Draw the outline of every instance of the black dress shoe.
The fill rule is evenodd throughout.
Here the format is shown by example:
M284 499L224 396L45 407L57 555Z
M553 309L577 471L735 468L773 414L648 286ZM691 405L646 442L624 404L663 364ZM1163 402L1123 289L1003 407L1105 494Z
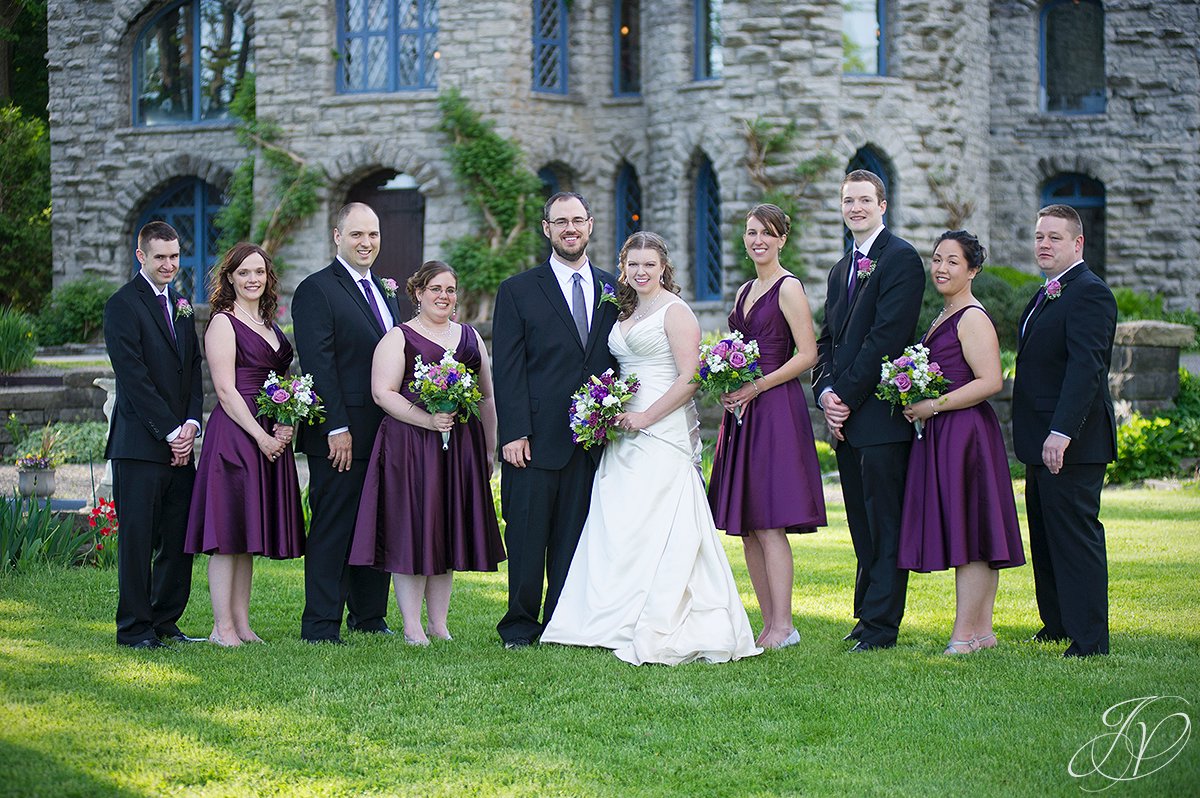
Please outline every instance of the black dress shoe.
M310 644L326 644L340 646L345 645L345 641L339 636L332 636L334 637L320 638L302 638L303 642Z
M861 622L858 622L852 629L842 640L848 642L853 640L856 641L860 639L863 632L864 628Z
M510 650L525 648L533 645L532 639L520 637L504 642L504 648Z
M1042 643L1056 643L1067 642L1068 639L1065 635L1059 636L1053 634L1044 629L1037 632L1030 640L1031 642Z
M183 643L194 643L205 642L207 638L190 637L178 630L174 632L158 636L160 641Z
M167 645L157 639L149 639L139 641L135 643L121 643L120 645L133 649L141 650L160 649L170 649Z
M894 648L896 642L884 643L872 643L859 640L855 646L849 649L849 653L859 653Z

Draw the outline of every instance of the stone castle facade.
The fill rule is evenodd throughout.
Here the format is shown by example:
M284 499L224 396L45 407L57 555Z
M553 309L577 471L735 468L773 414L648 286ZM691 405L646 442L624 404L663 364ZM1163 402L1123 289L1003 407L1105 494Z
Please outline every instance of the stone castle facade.
M837 190L846 168L864 163L885 170L891 196L887 224L923 251L952 222L978 233L997 262L1033 272L1032 235L1036 211L1052 192L1087 205L1102 234L1086 244L1111 283L1163 294L1171 307L1200 307L1200 231L1191 218L1200 198L1200 77L1197 66L1200 6L1195 0L1092 2L1102 14L1095 40L1046 39L1046 20L1057 0L873 0L882 42L875 74L847 74L843 3L814 0L657 0L652 2L407 0L223 0L250 32L258 117L279 124L286 147L329 176L320 205L280 254L290 265L286 288L330 260L332 215L372 175L399 173L397 185L420 201L413 260L442 257L444 242L475 227L447 162L436 100L439 92L454 86L504 135L516 139L544 180L589 196L597 223L590 251L595 264L613 267L621 223L628 224L630 172L636 176L638 224L667 238L687 290L710 327L719 323L742 276L741 218L762 194L747 168L746 120L796 123L795 160L826 151L841 165L814 179L800 200L807 224L790 239L809 265L807 284L814 299L824 294L824 273L844 251ZM123 279L133 272L133 239L140 223L165 207L187 209L189 185L200 204L215 205L245 153L228 118L155 118L180 106L142 96L150 61L164 56L152 33L167 14L222 0L49 0L49 57L56 285L89 272ZM430 88L358 90L380 76L358 70L368 59L343 36L368 5L396 18L418 10L437 32L422 63ZM1068 66L1099 62L1100 90L1066 112L1048 108L1047 59L1061 71L1065 51ZM613 62L633 49L638 92L623 92ZM715 253L719 293L699 291L701 264ZM622 14L632 14L638 48L620 49ZM566 72L530 76L547 52L565 62ZM556 12L558 45L530 32ZM705 212L719 219L716 242L701 235ZM264 201L270 188L260 176L255 190ZM699 31L720 36L707 50ZM203 228L195 236L198 251L206 246ZM359 52L353 73L343 59Z

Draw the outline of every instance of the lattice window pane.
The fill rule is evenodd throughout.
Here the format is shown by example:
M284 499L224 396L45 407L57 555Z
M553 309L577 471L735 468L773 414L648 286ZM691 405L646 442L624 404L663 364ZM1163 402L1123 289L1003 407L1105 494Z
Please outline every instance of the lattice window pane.
M532 53L533 61L531 68L533 90L560 93L567 93L567 21L565 0L534 0L533 7Z
M367 63L366 88L378 90L388 89L388 44L386 38L374 36L367 40Z
M1104 113L1106 105L1106 89L1104 31L1104 13L1101 5L1093 0L1082 0L1078 2L1060 2L1048 4L1043 11L1043 65L1045 110L1053 112Z
M706 158L698 169L695 191L696 300L721 300L722 294L721 238L720 229L720 200L719 189L711 163Z
M617 184L617 239L616 243L618 251L629 236L642 229L642 198L639 180L635 168L627 163L622 167Z
M209 273L218 259L217 242L219 235L213 220L222 207L222 197L215 188L196 178L184 178L174 183L151 202L139 221L138 228L150 221L165 221L175 229L180 238L180 269L173 284L180 293L196 302L207 302L207 282ZM135 258L134 271L139 268Z
M367 29L371 31L387 31L389 22L388 17L388 12L389 0L369 0L369 4L367 10Z

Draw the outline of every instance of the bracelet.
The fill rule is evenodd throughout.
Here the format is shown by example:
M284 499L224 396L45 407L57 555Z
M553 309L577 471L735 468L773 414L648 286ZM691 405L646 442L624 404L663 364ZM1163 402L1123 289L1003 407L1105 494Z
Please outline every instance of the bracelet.
M931 398L930 400L932 415L935 416L939 414L939 412L937 409L935 401Z
M751 384L754 388L756 396L760 393L756 380L752 380Z

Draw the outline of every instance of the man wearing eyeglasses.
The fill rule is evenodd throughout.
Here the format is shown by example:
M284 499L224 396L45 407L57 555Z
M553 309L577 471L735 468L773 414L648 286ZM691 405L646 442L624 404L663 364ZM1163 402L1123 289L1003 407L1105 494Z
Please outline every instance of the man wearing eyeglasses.
M614 304L599 301L605 284L616 290L616 276L592 267L585 251L594 225L587 202L579 193L559 192L544 205L542 227L553 251L547 263L505 279L498 290L493 325L493 369L503 462L501 488L509 573L509 609L496 627L506 648L523 648L535 642L554 611L585 521L599 449L587 452L573 443L569 425L570 395L591 376L617 366L607 347L608 335L618 315Z

